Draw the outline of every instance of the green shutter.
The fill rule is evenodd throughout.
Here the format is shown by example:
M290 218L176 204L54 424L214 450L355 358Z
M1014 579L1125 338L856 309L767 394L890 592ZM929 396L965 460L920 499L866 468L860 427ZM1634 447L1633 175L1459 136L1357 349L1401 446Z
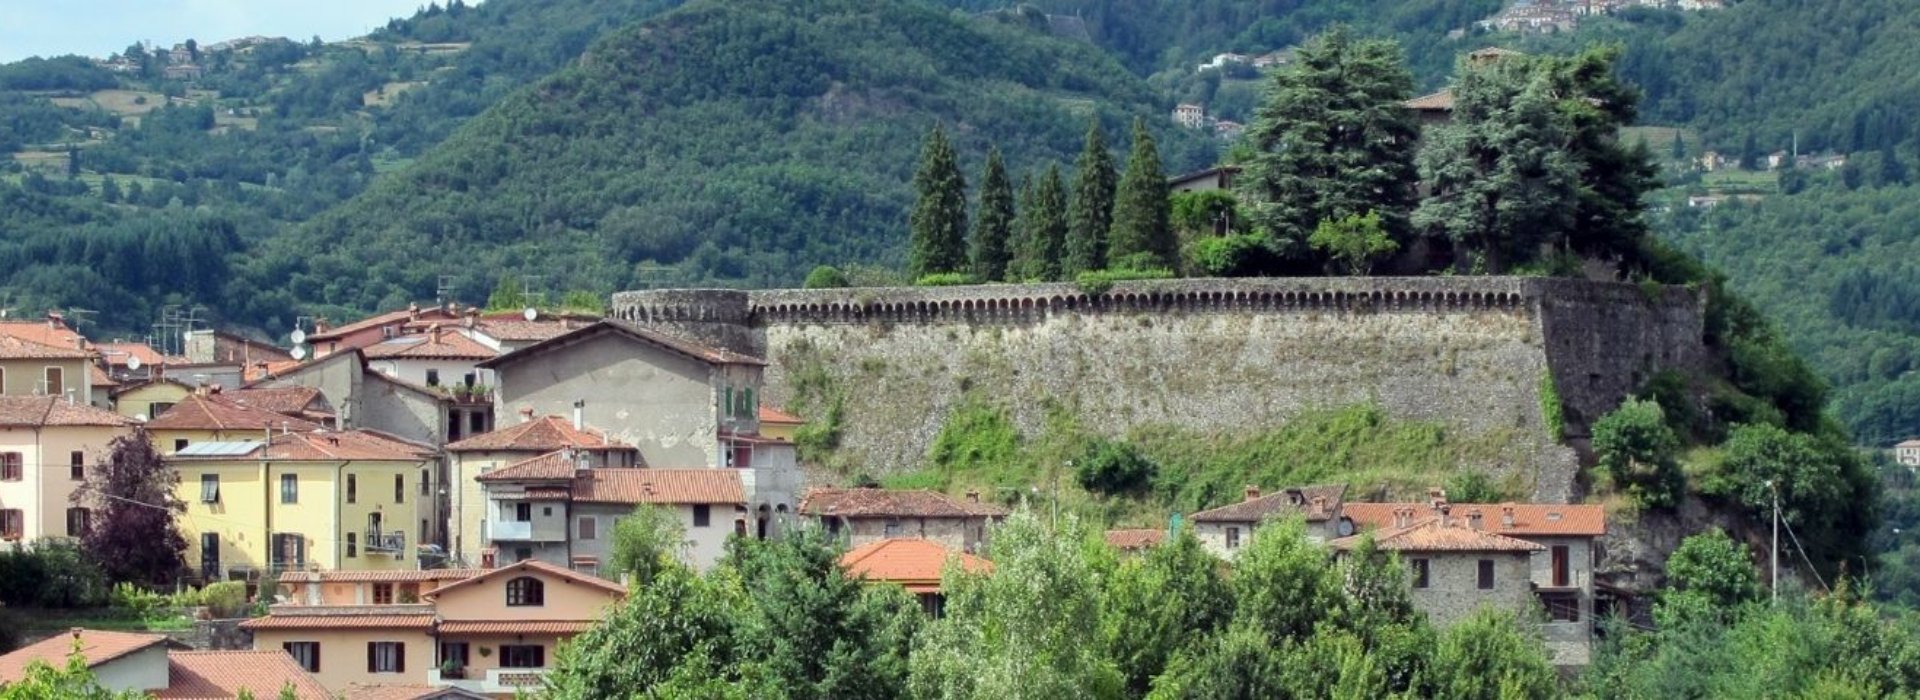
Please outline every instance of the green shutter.
M744 419L754 419L757 415L757 405L754 399L754 389L750 387L744 390L743 405L739 416Z

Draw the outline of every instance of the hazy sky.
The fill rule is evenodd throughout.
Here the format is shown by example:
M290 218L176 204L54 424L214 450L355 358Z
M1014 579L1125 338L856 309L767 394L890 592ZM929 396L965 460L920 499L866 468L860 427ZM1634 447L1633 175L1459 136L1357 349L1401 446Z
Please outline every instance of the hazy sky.
M428 0L0 0L0 63L37 55L77 54L100 57L120 51L136 41L145 40L167 47L191 37L203 44L250 35L284 36L305 41L316 34L329 41L361 35L397 16L408 16Z

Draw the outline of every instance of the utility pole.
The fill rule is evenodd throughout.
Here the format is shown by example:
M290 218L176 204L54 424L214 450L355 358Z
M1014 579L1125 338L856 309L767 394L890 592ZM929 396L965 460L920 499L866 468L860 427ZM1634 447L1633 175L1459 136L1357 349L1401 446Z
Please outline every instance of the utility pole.
M1778 592L1779 558L1779 527L1780 521L1779 500L1777 488L1772 480L1768 480L1766 483L1772 495L1772 545L1770 551L1771 573L1770 590L1772 603L1777 604Z

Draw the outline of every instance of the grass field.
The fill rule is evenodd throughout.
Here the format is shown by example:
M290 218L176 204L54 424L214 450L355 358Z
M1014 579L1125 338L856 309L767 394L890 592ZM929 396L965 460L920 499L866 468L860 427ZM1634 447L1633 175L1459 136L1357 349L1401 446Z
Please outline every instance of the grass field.
M155 109L166 103L166 98L159 93L146 91L113 89L97 91L85 97L69 97L51 98L56 105L83 109L100 109L124 116L135 116L142 115Z
M1735 170L1727 169L1702 174L1701 184L1712 190L1733 193L1772 193L1778 190L1778 175L1772 172Z

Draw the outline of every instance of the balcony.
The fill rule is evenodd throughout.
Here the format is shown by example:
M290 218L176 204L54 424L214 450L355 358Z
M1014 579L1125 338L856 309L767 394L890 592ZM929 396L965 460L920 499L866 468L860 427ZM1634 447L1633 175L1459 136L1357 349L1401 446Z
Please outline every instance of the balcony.
M453 687L475 693L490 694L514 694L535 689L541 686L548 668L495 668L481 672L464 668L455 670L451 673L444 673L438 669L428 670L428 685L436 687Z
M406 532L402 530L383 531L375 529L367 529L364 534L365 550L371 555L402 556L406 548Z
M523 521L509 521L490 520L486 524L487 539L497 542L565 542L567 537L564 521L555 519L545 522Z

